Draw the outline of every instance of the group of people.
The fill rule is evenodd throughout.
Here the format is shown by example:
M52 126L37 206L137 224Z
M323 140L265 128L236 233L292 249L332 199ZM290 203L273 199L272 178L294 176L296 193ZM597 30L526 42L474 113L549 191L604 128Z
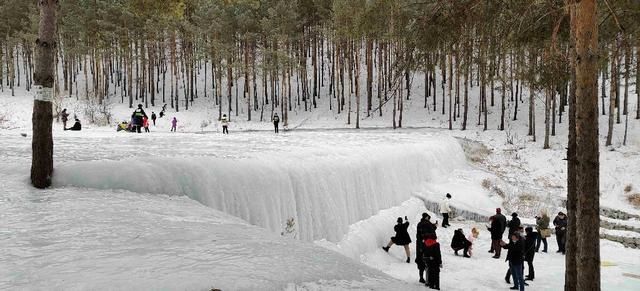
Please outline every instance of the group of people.
M509 285L513 279L511 290L523 290L529 284L525 281L533 281L535 277L533 262L536 253L540 251L540 246L543 245L542 252L547 252L547 238L551 236L550 219L546 212L542 212L540 216L536 216L535 233L533 226L523 226L516 212L512 213L510 221L501 213L501 209L497 207L495 215L490 217L490 225L486 228L491 234L492 243L489 252L494 254L493 258L497 259L501 258L501 249L507 249L506 260L509 266L504 279ZM442 266L442 256L436 233L438 222L432 223L429 214L423 213L421 219L416 228L416 256L415 261L419 271L419 281L432 289L439 289L439 273ZM451 242L451 247L456 257L462 249L464 258L469 258L473 255L472 248L474 240L478 238L480 232L474 227L466 237L461 228L455 230ZM411 256L409 246L411 238L408 232L409 224L408 217L399 217L394 227L395 235L386 246L382 247L386 253L393 244L403 246L407 257L406 262L409 263ZM567 216L560 211L553 221L558 247L558 253L565 254L565 245L567 222ZM442 228L450 226L448 221L451 211L449 200L453 197L448 192L440 205L440 211L443 216ZM504 232L508 230L508 242L503 241ZM528 274L524 277L524 265L526 261L528 268Z
M157 115L154 111L149 118L143 108L143 104L138 104L137 108L132 113L130 122L124 121L117 125L116 130L119 131L127 131L141 133L144 128L145 133L150 133L150 119L153 126L156 126ZM64 130L80 131L82 126L79 119L75 117L75 122L73 126L67 129L67 125L69 115L66 108L61 111L60 115L63 125ZM222 132L224 134L228 134L229 120L226 114L223 114L221 118ZM272 118L272 122L274 126L274 130L276 134L279 133L279 125L280 119L277 113L275 113ZM173 117L171 121L171 132L176 132L178 121L176 117ZM160 118L162 118L165 114L167 104L164 104L160 113Z
M81 131L82 127L80 120L76 117L74 118L75 120L74 125L71 127L67 128L67 124L69 117L69 113L68 113L66 108L64 108L61 112L60 114L61 120L63 123L63 128L66 132L67 130L74 131Z

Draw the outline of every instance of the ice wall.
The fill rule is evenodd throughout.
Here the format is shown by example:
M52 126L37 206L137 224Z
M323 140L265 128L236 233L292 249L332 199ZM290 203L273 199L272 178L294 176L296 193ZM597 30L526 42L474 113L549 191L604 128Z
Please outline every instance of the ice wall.
M370 217L380 210L396 206L409 199L413 191L422 183L443 180L455 169L466 166L463 150L455 139L441 135L418 142L352 147L333 147L318 149L302 149L288 152L256 153L248 158L222 158L206 157L196 158L156 157L110 161L91 161L63 163L55 169L54 184L103 189L122 189L136 192L173 195L185 195L202 203L278 233L282 231L288 218L294 218L297 237L306 240L326 239L330 241L339 241L353 223Z

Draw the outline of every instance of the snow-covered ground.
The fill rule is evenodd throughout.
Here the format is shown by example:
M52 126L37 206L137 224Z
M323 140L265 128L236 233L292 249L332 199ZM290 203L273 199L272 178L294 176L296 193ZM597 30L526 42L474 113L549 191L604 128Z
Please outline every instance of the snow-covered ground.
M452 206L488 216L498 206L520 212L527 223L540 209L554 213L562 209L566 174L564 158L566 124L558 125L558 136L552 138L552 150L542 150L542 119L538 119L538 143L529 142L523 120L512 122L506 132L491 130L482 133L473 121L470 131L441 131L447 122L438 113L425 114L418 99L409 101L405 115L405 130L389 130L390 116L363 118L361 131L347 129L344 116L322 109L292 114L289 132L273 135L270 124L232 119L230 136L218 134L217 111L204 105L188 112L170 113L148 134L116 133L114 128L86 124L83 132L63 132L60 124L54 124L55 162L54 188L42 192L29 187L31 99L27 96L15 97L0 96L0 117L7 119L0 126L0 245L0 289L146 290L253 290L257 289L278 290L405 290L420 289L415 264L404 264L404 250L394 246L388 255L379 248L389 240L396 217L408 215L413 233L420 214L426 210L422 200L438 201L447 191L453 194ZM443 290L497 290L509 287L503 280L506 262L489 258L489 238L483 222L455 221L449 230L437 229L445 257L441 283ZM636 193L640 185L640 124L630 121L630 144L623 148L618 130L614 147L601 151L602 205L640 215L640 211L626 202L624 188L629 184ZM602 239L603 290L639 290L640 280L623 275L640 273L639 252ZM564 274L563 257L557 254L553 236L549 241L550 253L536 255L536 280L530 284L532 290L562 290ZM448 246L455 227L469 232L472 226L481 229L471 260L453 256ZM485 153L465 153L460 137L489 150ZM113 109L115 120L127 120L131 110L118 104ZM168 133L168 118L175 116L179 119L179 133ZM474 164L467 160L473 154Z

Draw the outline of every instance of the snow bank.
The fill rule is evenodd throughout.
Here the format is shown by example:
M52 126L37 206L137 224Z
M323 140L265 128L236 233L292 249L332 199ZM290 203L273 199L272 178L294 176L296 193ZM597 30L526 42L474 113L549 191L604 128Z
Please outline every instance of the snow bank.
M150 157L109 161L90 161L72 162L59 165L55 170L54 184L58 186L67 185L103 189L121 189L135 192L176 195L185 195L202 203L278 233L283 231L286 220L293 217L295 231L300 239L309 240L325 239L338 242L348 230L349 225L372 216L380 210L396 206L409 199L417 186L429 182L443 181L456 169L466 166L464 153L456 140L445 135L437 135L410 143L373 145L356 148L331 147L327 149L303 149L287 152L261 153L244 158L191 157L181 158Z

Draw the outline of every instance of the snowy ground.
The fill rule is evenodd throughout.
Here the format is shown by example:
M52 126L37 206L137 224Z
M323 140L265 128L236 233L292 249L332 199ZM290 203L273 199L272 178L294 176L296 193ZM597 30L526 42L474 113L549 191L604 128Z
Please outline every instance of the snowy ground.
M553 214L562 208L565 175L564 150L566 130L559 124L558 137L552 138L552 150L542 151L541 126L538 130L538 143L532 143L524 136L522 123L513 123L514 142L508 143L506 133L493 130L481 133L477 130L447 132L432 128L444 126L443 119L408 110L406 124L425 127L392 131L378 127L389 125L389 119L364 118L361 131L345 129L343 117L318 110L292 118L292 131L275 136L267 123L232 121L231 136L218 135L215 121L201 130L202 121L215 114L213 109L177 113L181 133L168 133L168 118L162 119L152 134L115 133L113 128L88 125L81 133L63 132L57 123L54 128L56 171L52 190L36 191L27 184L30 161L30 137L24 138L19 133L30 133L30 99L0 96L0 106L6 119L0 131L0 245L0 289L56 289L89 290L102 289L205 290L216 287L225 290L339 290L348 289L401 290L424 289L417 282L416 264L405 264L403 249L394 246L388 255L379 248L389 240L396 217L409 215L413 234L418 217L425 209L421 199L438 201L446 191L454 194L453 206L486 215L498 206L527 206L519 210L527 221L542 208ZM444 265L441 282L443 290L498 290L508 288L503 279L506 263L488 255L489 239L482 222L455 221L451 230L437 229L443 249ZM623 188L629 184L637 191L640 178L640 134L636 120L632 125L630 146L621 147L619 137L610 152L602 148L602 205L636 214L640 211L626 202ZM639 251L625 248L618 244L601 239L603 266L603 290L639 290L640 281L622 274L640 274ZM556 249L553 236L549 242L550 253L536 255L536 281L531 283L531 290L562 290L563 278L563 257L554 253ZM448 247L454 228L463 228L467 232L474 226L482 231L471 260L453 256ZM466 161L462 146L454 137L464 138L490 149L473 165ZM487 179L507 194L503 197L481 185ZM124 119L130 114L128 108L116 107L116 119ZM285 224L291 217L296 224L288 230Z

